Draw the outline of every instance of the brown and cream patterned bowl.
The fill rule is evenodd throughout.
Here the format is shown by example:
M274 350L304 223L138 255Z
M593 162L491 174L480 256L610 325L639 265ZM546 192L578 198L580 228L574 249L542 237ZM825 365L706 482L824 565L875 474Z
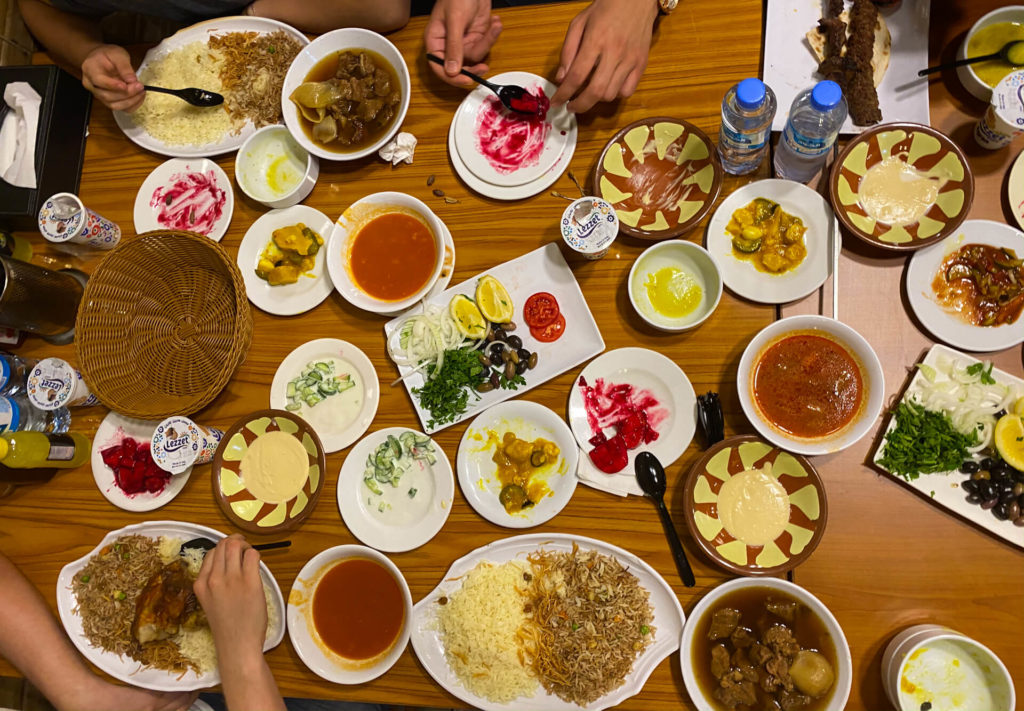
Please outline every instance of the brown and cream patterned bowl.
M743 575L777 575L794 567L809 557L821 539L827 518L827 505L823 483L813 466L802 456L787 452L753 435L742 435L729 438L712 446L691 468L684 485L686 524L693 539L712 561L729 571ZM733 504L731 517L720 510L725 484L742 473L760 469L776 481L780 487L771 486L780 494L778 501L783 518L763 529L771 539L754 545L740 539L725 526L740 519L749 532L751 507L760 506L748 502L744 510L740 492L741 504ZM738 480L729 485L731 501L736 502L735 491Z
M632 123L616 133L601 153L592 175L592 190L613 206L619 218L621 233L644 240L664 240L678 237L695 227L709 212L720 192L723 174L714 146L705 133L688 121L667 117L653 117Z
M829 182L830 196L836 215L846 229L868 244L892 251L912 251L942 240L955 231L967 216L974 197L974 177L964 153L948 136L928 126L914 123L889 123L877 126L852 139L833 164Z
M313 510L322 489L326 464L324 450L319 438L307 422L291 412L270 409L257 412L243 418L226 431L214 458L212 482L215 499L231 522L246 532L260 534L281 534L297 528Z

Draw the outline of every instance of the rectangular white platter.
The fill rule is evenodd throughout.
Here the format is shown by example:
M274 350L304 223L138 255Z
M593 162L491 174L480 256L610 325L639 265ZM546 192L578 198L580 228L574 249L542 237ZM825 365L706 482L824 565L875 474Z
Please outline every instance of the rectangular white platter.
M1024 527L1015 526L1011 521L1000 521L989 511L966 501L966 494L960 485L967 477L956 471L920 475L916 480L908 481L889 472L879 464L885 444L883 436L872 458L873 466L901 484L914 490L935 505L940 507L1024 551ZM958 360L969 365L982 361L940 344L936 344L929 351L921 363L934 367L942 361ZM991 374L998 383L1017 386L1019 392L1024 393L1024 380L994 367ZM925 378L919 368L915 372L900 401L906 401L911 394L920 389ZM895 427L895 419L890 413L885 434ZM945 380L940 373L936 378Z
M606 346L583 294L557 243L551 243L472 277L430 299L429 303L446 308L452 297L459 293L473 298L478 280L486 274L498 279L508 291L515 307L513 321L519 326L514 333L523 339L523 347L538 354L537 366L523 375L527 382L517 390L497 389L480 395L477 401L472 393L466 411L452 422L428 428L430 413L422 409L412 390L423 385L424 377L420 372L403 380L425 433L431 434L473 417L489 407L517 396L567 371L601 353ZM539 342L532 338L522 316L522 308L528 297L537 292L548 292L555 296L566 322L565 330L559 339L550 343ZM422 307L417 306L385 324L385 335L388 340L402 320ZM406 366L398 368L400 375L406 376L413 368Z
M772 128L776 131L784 130L789 109L797 93L823 79L816 72L818 62L805 36L808 31L817 27L826 0L768 0L762 72L763 81L776 93L778 105ZM891 34L892 50L889 66L878 89L879 103L883 122L904 121L929 124L928 78L918 78L917 71L928 66L928 37L930 0L904 0L896 10L882 12ZM840 131L844 134L858 133L867 128L854 126L849 116ZM847 0L847 9L853 3Z

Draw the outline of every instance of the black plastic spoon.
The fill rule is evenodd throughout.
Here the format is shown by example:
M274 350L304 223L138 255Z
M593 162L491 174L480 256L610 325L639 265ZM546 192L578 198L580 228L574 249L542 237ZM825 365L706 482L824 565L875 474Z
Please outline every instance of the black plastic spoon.
M146 90L169 94L181 99L192 105L199 107L213 107L218 106L224 103L224 98L221 94L197 88L171 89L148 85L143 85Z
M918 76L924 76L945 69L996 59L1001 59L1012 66L1019 67L1024 65L1024 39L1006 43L998 52L980 56L968 58L926 68L918 72Z
M635 460L634 468L637 481L647 497L655 502L680 576L685 586L690 587L695 586L695 578L680 540L664 502L664 495L666 491L666 478L664 470L658 459L651 452L643 451L638 454Z
M488 88L495 93L502 104L509 110L526 115L537 115L541 114L536 98L519 85L501 85L495 84L465 69L460 69L461 74ZM426 59L444 67L444 60L428 52ZM535 107L534 111L522 108L522 103L518 109L514 104L524 101L524 97L529 97L523 102Z
M216 547L217 543L212 540L207 538L199 537L183 543L178 554L184 555L187 550L200 550L207 552ZM271 543L257 544L251 546L257 550L267 550L291 547L291 540L285 540Z

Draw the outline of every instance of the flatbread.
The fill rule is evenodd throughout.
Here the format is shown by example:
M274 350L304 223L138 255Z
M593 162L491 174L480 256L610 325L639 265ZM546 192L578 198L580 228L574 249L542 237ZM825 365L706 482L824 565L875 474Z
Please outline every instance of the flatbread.
M891 53L891 35L884 17L878 13L872 60L873 82L876 88L879 86L889 65ZM819 64L825 59L825 34L821 32L815 27L805 34L810 47ZM839 17L846 25L847 38L849 36L849 10L844 10ZM846 49L845 44L840 54L845 55Z

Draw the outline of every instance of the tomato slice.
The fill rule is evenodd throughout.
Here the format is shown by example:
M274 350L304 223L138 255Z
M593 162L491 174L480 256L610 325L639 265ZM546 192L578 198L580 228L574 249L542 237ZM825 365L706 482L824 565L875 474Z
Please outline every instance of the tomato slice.
M564 332L566 325L565 317L559 313L554 321L540 328L531 327L530 332L535 340L546 343L558 340Z
M530 328L541 328L555 322L560 314L560 309L557 301L552 294L545 292L539 292L530 296L525 303L523 308L524 320Z

